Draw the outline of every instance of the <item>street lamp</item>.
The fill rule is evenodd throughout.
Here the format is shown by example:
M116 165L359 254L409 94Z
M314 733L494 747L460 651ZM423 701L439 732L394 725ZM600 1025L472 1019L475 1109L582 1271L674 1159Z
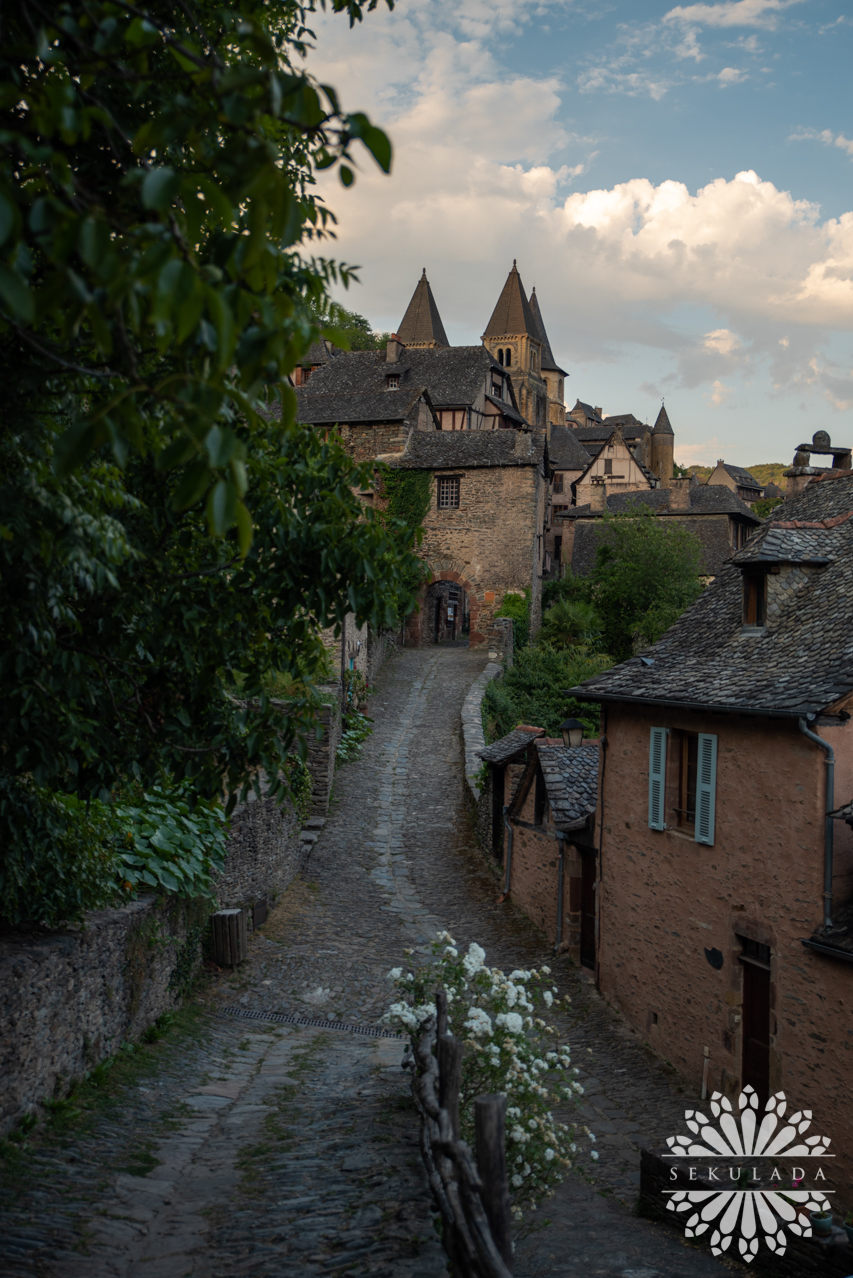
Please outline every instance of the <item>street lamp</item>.
M572 748L581 746L583 741L583 724L579 721L575 719L567 719L561 724L559 729L563 739L564 745L568 748Z

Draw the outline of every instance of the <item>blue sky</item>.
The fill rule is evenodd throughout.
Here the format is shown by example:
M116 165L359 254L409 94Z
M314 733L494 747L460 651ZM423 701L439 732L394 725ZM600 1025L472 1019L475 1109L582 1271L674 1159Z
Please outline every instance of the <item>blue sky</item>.
M341 299L382 328L397 324L424 265L452 342L477 342L514 257L528 289L535 284L556 356L570 373L566 395L652 420L665 395L681 462L790 460L796 444L819 428L853 443L853 125L849 79L853 20L835 0L740 0L680 5L572 0L400 0L393 13L376 11L351 33L341 17L321 17L309 69L338 88L348 109L365 109L389 131L397 151L391 177L380 176L367 161L350 191L324 181L323 192L340 220L335 256L361 265L361 284Z

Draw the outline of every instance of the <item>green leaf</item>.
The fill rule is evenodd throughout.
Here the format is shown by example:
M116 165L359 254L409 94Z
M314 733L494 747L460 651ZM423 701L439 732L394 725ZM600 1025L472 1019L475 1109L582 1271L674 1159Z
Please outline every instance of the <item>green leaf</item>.
M345 187L349 187L354 183L355 177L354 173L348 166L341 164L339 171L340 178L342 183Z
M234 523L237 499L237 493L234 485L225 480L220 480L213 488L208 496L207 509L208 520L211 531L218 536L223 536Z
M253 527L251 514L241 499L236 506L235 517L238 533L238 541L241 558L245 558L251 547L253 539Z
M97 433L97 426L86 422L71 427L60 437L55 446L53 466L55 474L61 478L67 476L88 457L94 445Z
M186 510L197 504L204 496L213 478L212 474L205 458L197 458L188 465L176 488L172 498L172 507L177 510Z
M392 160L392 148L390 140L383 130L371 124L367 116L362 113L356 113L348 118L348 123L353 137L360 139L370 152L381 169L386 173L390 172Z
M0 297L16 317L25 323L31 323L35 315L34 298L29 286L17 271L5 264L0 264Z
M144 207L161 211L167 209L171 204L178 191L180 184L180 177L174 170L168 167L158 167L150 170L143 181L142 190L142 202Z

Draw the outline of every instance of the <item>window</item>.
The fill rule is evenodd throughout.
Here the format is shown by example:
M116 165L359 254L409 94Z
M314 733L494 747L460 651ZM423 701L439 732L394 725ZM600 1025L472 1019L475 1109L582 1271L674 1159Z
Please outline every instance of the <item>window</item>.
M613 475L613 463L611 459L604 459L604 475Z
M650 734L649 779L649 827L658 830L666 830L666 808L674 809L677 826L693 833L696 842L710 845L714 844L717 744L717 736L713 734L682 732L674 733L671 755L673 785L667 788L667 737L671 734L667 728L652 728Z
M493 380L492 383L491 392L492 396L502 400L503 397L503 382L500 380Z
M502 366L504 365L504 352L502 348L499 348L497 354L499 364Z
M767 579L765 573L745 572L743 576L743 621L746 626L763 627L766 621L766 591Z
M504 366L508 368L511 366L511 351L508 347L504 353Z
M559 472L554 475L553 484L553 493L562 493L564 490L563 486L564 478L563 473Z
M386 385L387 389L398 389L400 384L400 378L399 374L391 374L386 376Z
M449 509L458 508L460 504L460 479L456 477L440 477L438 481L438 509Z

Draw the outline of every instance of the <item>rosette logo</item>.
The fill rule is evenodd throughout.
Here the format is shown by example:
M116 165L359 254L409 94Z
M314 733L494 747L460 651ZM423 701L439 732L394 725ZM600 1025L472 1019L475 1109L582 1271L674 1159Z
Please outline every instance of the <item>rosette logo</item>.
M725 1253L736 1237L741 1260L750 1264L762 1239L770 1251L782 1256L786 1248L786 1232L806 1238L812 1234L809 1212L831 1212L828 1192L819 1187L827 1179L817 1159L827 1157L828 1137L806 1134L812 1124L812 1111L802 1110L785 1119L787 1105L783 1091L771 1096L760 1114L757 1093L748 1085L739 1095L736 1113L730 1101L717 1091L710 1098L714 1124L700 1111L686 1110L686 1123L693 1136L668 1137L671 1180L697 1182L695 1188L669 1190L668 1210L689 1214L684 1225L686 1237L698 1237L712 1230L710 1242L713 1255ZM691 1159L690 1167L679 1166L679 1159ZM787 1169L783 1164L804 1164Z

